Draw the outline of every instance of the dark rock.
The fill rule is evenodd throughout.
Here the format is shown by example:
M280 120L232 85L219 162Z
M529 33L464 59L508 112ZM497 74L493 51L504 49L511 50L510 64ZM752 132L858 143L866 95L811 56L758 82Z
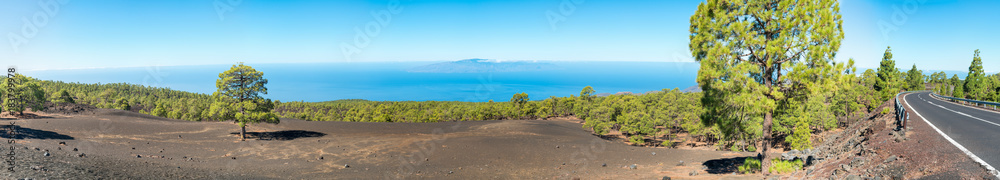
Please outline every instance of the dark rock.
M602 163L601 167L607 167L607 164L606 163Z
M81 153L76 156L80 157L85 157L87 156L83 153Z
M50 156L50 153L46 152L45 151L43 155L47 157L48 156Z
M40 151L40 148L34 147L33 149L37 151Z
M136 155L136 158L141 158L141 155Z
M73 151L78 151L78 149L77 148L73 148Z
M890 156L886 159L885 160L884 162L889 163L890 163L896 160L897 158L897 156L896 155L892 155Z
M349 168L350 167L347 163L346 165L345 163L344 168Z
M324 158L325 157L321 156L317 159L319 160L323 160Z
M864 158L862 157L856 157L850 162L850 166L854 167L858 167L864 164L865 162Z
M844 179L849 180L862 180L862 178L860 176L856 175L849 175Z
M664 176L664 178L663 176L661 180L671 180L671 178L667 176Z
M233 160L237 159L235 158L237 157L232 157Z

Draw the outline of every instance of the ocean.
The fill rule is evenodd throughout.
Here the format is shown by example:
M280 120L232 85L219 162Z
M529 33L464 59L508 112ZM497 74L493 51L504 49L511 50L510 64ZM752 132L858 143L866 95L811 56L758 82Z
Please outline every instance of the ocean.
M514 93L526 92L531 100L539 100L554 96L561 97L577 94L586 86L591 86L599 93L633 92L638 93L677 88L682 89L696 85L697 63L683 62L567 62L547 62L559 68L536 71L504 72L475 72L453 73L411 72L406 70L430 64L434 62L373 62L325 63L247 64L262 72L268 81L268 93L264 97L286 102L292 101L318 102L345 99L362 99L378 101L459 101L482 102L492 100L501 102L508 101ZM220 73L229 69L232 65L199 65L195 66L165 66L25 71L25 75L44 80L87 83L130 83L198 93L210 94L216 90L215 83Z

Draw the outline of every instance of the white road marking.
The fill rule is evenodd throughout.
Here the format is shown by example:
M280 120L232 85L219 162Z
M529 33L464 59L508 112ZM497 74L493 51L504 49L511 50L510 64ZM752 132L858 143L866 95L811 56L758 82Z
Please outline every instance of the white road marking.
M996 114L1000 114L1000 112L984 110L985 109L976 108L972 107L968 107L968 105L959 104L954 102L944 100L940 98L935 98L928 93L927 96L932 98L933 99L949 103L954 104L960 106L966 107L977 110L985 112L995 113ZM918 97L920 97L919 94Z
M976 162L980 164L985 167L988 171L990 173L1000 179L1000 172L997 171L997 169L987 163L971 152L966 148L955 141L930 122L918 112L909 105L907 100L905 102L905 97L910 94L905 94L907 95L903 95L905 104L910 107L912 111L916 114L924 121L947 140L958 148Z

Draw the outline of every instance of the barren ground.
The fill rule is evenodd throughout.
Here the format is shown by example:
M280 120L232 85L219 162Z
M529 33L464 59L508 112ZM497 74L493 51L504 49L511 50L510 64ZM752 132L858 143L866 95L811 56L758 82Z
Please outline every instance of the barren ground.
M2 123L14 122L19 127L15 155L15 172L2 171L2 179L30 178L35 179L339 179L572 179L659 179L666 175L676 179L761 179L759 175L735 175L730 160L755 154L705 150L691 150L629 146L618 141L601 139L582 129L580 123L569 120L523 120L423 123L388 123L312 122L283 118L280 124L256 124L248 127L248 141L239 142L237 126L231 122L192 122L162 118L118 110L91 109L81 111L40 113L33 119L12 120L9 116ZM4 152L10 146L3 144ZM636 169L628 168L635 163Z

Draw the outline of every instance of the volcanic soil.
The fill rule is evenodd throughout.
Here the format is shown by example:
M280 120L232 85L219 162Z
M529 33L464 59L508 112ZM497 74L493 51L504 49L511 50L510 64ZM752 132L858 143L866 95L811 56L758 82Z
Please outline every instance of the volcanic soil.
M247 141L239 141L239 127L231 122L194 122L163 118L126 111L88 107L63 107L35 113L28 119L18 119L5 115L0 123L7 125L12 122L17 126L16 136L8 135L8 127L3 127L4 139L14 137L14 171L0 170L0 179L310 179L660 179L666 175L674 179L762 179L760 175L742 175L735 172L735 160L756 154L692 149L676 149L630 146L612 139L603 139L581 128L580 123L572 120L523 120L411 123L316 122L282 118L280 124L253 124L247 127ZM0 142L0 153L7 155L10 145Z

